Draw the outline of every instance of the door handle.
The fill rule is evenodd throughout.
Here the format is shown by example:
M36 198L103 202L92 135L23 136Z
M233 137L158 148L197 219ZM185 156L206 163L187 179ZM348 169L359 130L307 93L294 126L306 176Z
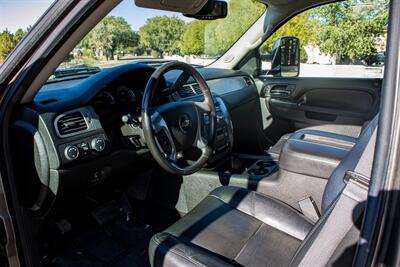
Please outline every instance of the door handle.
M292 94L296 87L294 86L296 85L286 84L269 84L265 86L263 92L263 97L265 97L269 95L272 97L277 98L288 98Z
M287 90L278 89L274 89L270 90L270 92L271 97L272 96L279 97L286 97L290 96L291 92Z

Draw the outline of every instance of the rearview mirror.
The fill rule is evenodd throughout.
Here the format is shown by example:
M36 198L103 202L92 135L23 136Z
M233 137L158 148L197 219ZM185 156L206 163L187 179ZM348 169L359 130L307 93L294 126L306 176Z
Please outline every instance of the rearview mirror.
M224 18L227 16L227 3L224 1L213 0L209 0L203 7L200 11L195 14L184 14L184 16L197 19L200 20L214 20Z
M275 41L270 55L261 55L262 58L271 60L271 68L267 74L272 75L276 77L298 77L300 70L300 40L295 37L282 37Z

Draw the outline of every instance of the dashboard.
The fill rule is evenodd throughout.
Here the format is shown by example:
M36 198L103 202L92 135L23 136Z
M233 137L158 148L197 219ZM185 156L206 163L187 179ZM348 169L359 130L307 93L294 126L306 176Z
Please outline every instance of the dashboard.
M68 195L90 187L100 185L109 179L127 172L131 173L147 167L153 161L145 142L140 122L141 104L144 90L154 68L141 64L129 64L106 69L85 79L70 80L44 85L35 98L34 102L23 108L14 124L14 130L20 136L30 136L33 144L21 147L21 158L32 153L36 158L34 167L41 180L58 185L58 189L53 191L55 195L63 193ZM254 81L245 73L238 71L202 68L198 70L206 80L214 96L218 118L216 146L210 162L217 161L227 156L232 150L236 136L243 134L243 114L249 114L241 110L247 106L254 107L254 101L259 101L258 94ZM190 80L175 92L165 95L161 93L174 82L180 73L171 70L156 90L159 94L157 105L175 101L200 101L202 97L196 84ZM32 147L32 151L28 151L26 147ZM33 176L30 172L24 176Z

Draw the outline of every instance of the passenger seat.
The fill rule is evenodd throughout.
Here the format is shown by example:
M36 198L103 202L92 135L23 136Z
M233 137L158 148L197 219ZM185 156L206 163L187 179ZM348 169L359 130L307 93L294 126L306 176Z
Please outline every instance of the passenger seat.
M259 192L237 187L227 186L217 188L192 210L174 224L151 239L149 249L150 262L153 267L188 266L227 266L231 267L242 266L252 267L265 266L351 266L360 236L360 226L367 197L375 146L376 131L378 122L377 117L363 132L345 159L341 161L330 177L323 195L322 215L315 224L304 215L277 199Z

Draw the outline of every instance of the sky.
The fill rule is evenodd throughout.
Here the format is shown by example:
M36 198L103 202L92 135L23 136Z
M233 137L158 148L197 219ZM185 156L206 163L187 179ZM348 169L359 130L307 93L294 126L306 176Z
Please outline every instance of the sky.
M15 32L19 28L26 29L28 26L33 25L51 4L54 0L0 0L0 32L7 29L11 32ZM110 15L121 16L125 18L134 30L137 30L146 22L147 18L160 15L166 15L170 16L175 15L186 21L191 21L191 19L185 17L180 14L171 12L149 9L139 8L134 5L134 0L125 0L113 9Z

